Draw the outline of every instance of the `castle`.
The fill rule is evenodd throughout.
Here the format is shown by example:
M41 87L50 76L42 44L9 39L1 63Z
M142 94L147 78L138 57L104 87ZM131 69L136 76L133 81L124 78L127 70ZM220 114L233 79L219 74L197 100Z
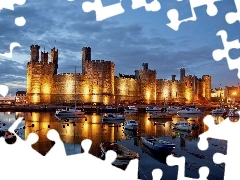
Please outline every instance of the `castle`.
M195 101L209 101L211 98L211 76L207 75L203 75L201 79L191 75L186 76L184 67L180 69L180 80L176 80L176 75L172 75L172 80L160 79L156 79L156 70L152 70L148 69L148 63L142 63L142 70L135 70L135 75L129 75L119 74L119 76L115 76L115 65L112 61L96 60L91 60L91 47L82 47L82 73L66 73L58 74L58 49L51 49L50 61L49 63L48 52L41 52L41 58L39 62L39 54L40 46L36 45L30 45L30 62L27 63L27 90L26 94L28 103L40 104L41 103L50 103L54 104L61 103L73 103L75 100L75 95L78 103L93 103L116 104L126 102L131 103L135 102L158 103L165 101L177 102L182 101L191 103Z

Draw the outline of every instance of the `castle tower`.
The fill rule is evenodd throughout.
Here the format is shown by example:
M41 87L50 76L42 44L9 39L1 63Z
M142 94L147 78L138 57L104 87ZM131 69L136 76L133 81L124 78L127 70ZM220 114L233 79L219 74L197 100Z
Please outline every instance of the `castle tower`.
M148 63L143 63L142 66L144 71L147 71L148 69Z
M58 64L58 50L59 49L55 50L55 46L52 50L51 48L51 62L55 64L55 67L54 74L57 74Z
M172 81L175 81L176 75L171 75L172 77Z
M38 62L39 60L39 52L40 46L36 45L31 45L30 48L31 53L30 51L30 53L31 57L30 62Z
M205 92L205 97L209 102L211 99L211 76L207 75L203 75L202 77L202 81L203 79L205 86L205 90L204 88Z
M41 61L43 64L47 64L48 62L48 52L44 52L46 51L42 52L41 50Z
M182 68L180 70L180 81L183 81L185 76L185 70L186 69Z
M89 47L83 47L82 50L82 73L85 74L86 72L86 63L90 61L91 61L91 48Z

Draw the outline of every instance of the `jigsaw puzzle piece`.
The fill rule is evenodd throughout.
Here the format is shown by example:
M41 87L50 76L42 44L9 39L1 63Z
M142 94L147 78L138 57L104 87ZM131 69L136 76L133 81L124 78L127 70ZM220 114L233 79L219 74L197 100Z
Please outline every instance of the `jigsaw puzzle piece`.
M194 180L194 178L185 177L185 158L184 156L180 157L174 157L173 155L169 155L168 157L167 155L166 162L168 166L173 166L177 165L178 167L178 173L177 180ZM207 178L209 174L209 168L204 166L200 168L199 169L199 176L201 176L197 179L200 180L207 180Z
M8 93L9 89L8 86L4 85L0 85L0 96L1 94L4 98Z
M14 4L22 5L25 4L26 0L1 0L0 6L0 10L4 8L6 8L4 9L14 10Z
M88 1L83 3L82 6L83 11L89 13L87 12L94 11L96 12L96 21L101 21L114 16L124 13L124 10L121 4L121 0L120 1L119 3L114 4L107 6L104 7L101 1L102 0L95 0L94 2L90 2Z
M232 24L236 22L236 21L240 21L240 1L238 0L234 0L237 11L238 12L231 12L227 13L225 17L226 21L228 24Z
M222 41L224 48L225 49L217 49L213 51L212 55L215 61L219 61L226 57L228 65L228 66L230 70L237 69L238 69L238 78L240 78L240 57L236 59L231 59L229 55L229 50L232 49L240 49L240 44L238 38L237 40L229 41L229 42L227 41L228 35L226 31L224 30L220 30L219 32L218 30L217 36L221 36Z
M53 146L45 156L48 157L54 157L58 158L62 157L66 157L66 152L64 144L61 139L58 132L54 129L50 129L47 134L47 138L50 140L55 142L54 146Z
M178 30L181 23L189 21L196 21L197 19L197 17L194 9L198 7L204 6L205 5L207 6L207 10L206 11L209 16L215 16L218 12L218 10L214 3L222 0L200 0L202 1L196 0L189 0L192 14L192 17L187 18L182 20L179 20L179 14L177 10L176 9L172 9L167 12L167 15L170 21L171 22L166 25L168 26L174 30L176 31Z
M163 173L161 169L154 169L152 172L152 174L153 180L160 180L162 177Z
M161 4L157 1L159 0L154 0L150 3L147 3L146 0L132 0L132 9L137 9L143 7L145 7L145 10L148 11L159 11L161 8Z

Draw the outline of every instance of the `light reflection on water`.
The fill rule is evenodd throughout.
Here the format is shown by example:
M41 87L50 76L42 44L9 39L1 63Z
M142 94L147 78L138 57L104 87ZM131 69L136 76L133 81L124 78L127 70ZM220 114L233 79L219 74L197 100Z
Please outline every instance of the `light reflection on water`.
M24 116L25 120L19 125L19 129L25 125L26 129L21 131L23 131L22 138L25 139L29 133L33 132L39 135L39 141L32 147L44 155L53 145L53 143L47 139L46 135L49 129L54 129L58 131L63 142L68 143L76 144L80 144L82 140L87 138L93 141L90 152L96 156L99 150L99 146L101 142L120 140L124 140L132 137L137 135L142 136L151 135L160 137L169 136L173 138L179 137L184 138L189 141L197 139L199 134L201 134L209 128L203 123L203 117L191 117L189 118L179 117L176 115L173 116L172 121L167 120L156 123L161 125L154 125L154 121L149 121L150 114L146 113L144 114L126 115L126 120L133 119L138 120L139 128L138 132L134 132L124 129L122 123L118 124L101 124L101 115L97 114L89 115L85 115L87 122L84 117L75 121L75 127L73 121L66 122L63 120L58 120L53 113L46 112L46 113L41 112L25 113L0 113L0 118L1 122L5 122L6 126L0 128L0 129L4 130L9 128L14 121L20 116ZM200 128L197 130L192 130L190 133L181 131L176 131L172 130L171 123L175 123L186 118L191 124L196 123L200 124ZM216 115L214 118L216 124L221 122L225 119ZM34 124L34 127L31 125Z

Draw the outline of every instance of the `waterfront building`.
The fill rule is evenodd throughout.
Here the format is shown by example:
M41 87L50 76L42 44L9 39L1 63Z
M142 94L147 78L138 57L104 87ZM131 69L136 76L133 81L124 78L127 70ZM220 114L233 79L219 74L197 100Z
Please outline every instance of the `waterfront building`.
M26 91L18 91L17 89L16 96L16 103L23 104L27 103L26 102Z
M34 104L45 103L50 103L54 104L61 103L73 103L75 96L75 85L76 87L76 98L78 103L90 103L113 104L139 102L159 104L164 101L173 102L185 102L189 103L198 102L206 102L211 100L211 76L207 75L204 75L200 78L190 75L185 75L185 68L180 68L180 80L176 80L176 75L172 75L172 80L161 79L157 79L156 74L156 70L150 70L147 63L142 63L142 69L136 70L134 75L128 75L120 74L116 77L115 72L115 65L112 61L98 60L91 60L91 47L82 47L82 73L66 73L58 74L58 49L51 49L50 58L50 63L48 59L48 52L41 52L41 57L39 61L39 54L40 46L36 45L30 45L30 60L27 64L27 101Z

